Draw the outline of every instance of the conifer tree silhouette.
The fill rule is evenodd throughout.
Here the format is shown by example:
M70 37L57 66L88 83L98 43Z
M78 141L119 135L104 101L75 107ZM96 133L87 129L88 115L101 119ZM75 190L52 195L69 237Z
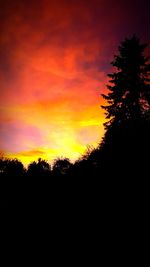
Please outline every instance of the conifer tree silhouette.
M110 175L118 175L119 179L126 171L126 176L130 176L131 172L134 175L140 171L144 174L144 170L148 170L148 159L147 155L150 148L150 142L149 138L150 134L150 70L149 57L144 57L144 52L147 45L145 44L141 44L139 39L134 35L132 38L124 40L119 47L119 53L115 57L113 62L111 63L115 69L113 73L109 74L110 82L107 87L109 90L108 95L102 94L103 98L107 101L107 105L101 107L106 110L105 111L107 121L104 124L106 131L102 142L100 146L102 155L103 167L105 172L107 170L106 166L109 166Z
M134 35L131 39L125 39L119 47L119 54L115 56L114 61L111 63L117 70L107 76L110 77L110 84L106 86L109 90L108 95L102 94L103 98L108 101L108 105L101 107L106 110L106 118L108 120L104 125L106 129L114 125L118 125L125 122L129 120L138 120L144 117L149 117L150 103L150 77L149 79L150 71L150 65L148 61L150 57L145 57L143 53L147 45L148 44L141 44L138 38Z

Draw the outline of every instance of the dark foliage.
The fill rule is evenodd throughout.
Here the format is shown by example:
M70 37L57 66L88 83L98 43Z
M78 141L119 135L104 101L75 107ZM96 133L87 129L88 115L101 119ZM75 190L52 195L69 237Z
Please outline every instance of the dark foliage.
M115 56L114 60L111 64L115 67L116 71L111 74L107 74L110 78L110 84L108 85L109 93L106 95L101 95L107 100L108 106L102 106L106 111L106 118L108 120L105 124L106 129L109 129L109 127L116 126L122 123L126 123L127 121L132 120L130 121L138 120L149 117L150 93L150 77L149 79L150 71L150 64L148 63L149 57L145 57L143 53L147 45L145 44L140 44L139 40L135 35L130 39L125 39L119 47L119 55Z
M51 172L51 168L49 164L44 160L43 161L40 157L36 163L35 161L29 164L26 175L27 175L27 177L35 178L36 179L38 177L42 177L40 178L44 177L42 178L49 176Z
M68 174L68 170L70 169L72 164L71 163L69 159L68 158L64 158L64 159L59 158L55 160L53 166L53 176L59 177L63 176L62 177Z
M144 50L147 45L145 44L140 44L139 40L135 35L130 39L125 39L119 48L119 55L117 55L112 63L116 70L116 71L108 75L111 78L110 83L113 85L108 85L109 93L103 96L107 101L109 105L103 107L106 111L106 119L109 119L105 124L106 132L100 147L102 155L103 166L108 166L110 169L110 174L114 172L114 176L120 177L126 174L126 178L132 174L132 178L141 172L141 175L145 176L148 171L148 155L150 147L149 139L150 135L150 81L149 77L150 65L148 62L149 58L144 56Z

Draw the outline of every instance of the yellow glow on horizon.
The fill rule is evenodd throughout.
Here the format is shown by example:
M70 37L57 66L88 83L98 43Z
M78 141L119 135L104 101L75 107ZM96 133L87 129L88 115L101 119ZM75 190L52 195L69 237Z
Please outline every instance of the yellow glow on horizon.
M78 158L85 152L86 148L86 147L78 145L79 144L74 144L69 147L68 145L67 147L64 145L58 149L52 149L54 150L47 148L48 149L44 148L40 149L40 154L37 149L37 151L27 151L16 153L9 153L5 155L7 157L11 159L17 158L19 160L23 163L25 167L32 162L38 160L38 158L41 158L47 161L51 164L52 164L53 160L54 160L60 157L65 158L63 157L69 158L72 162L76 160Z
M59 157L67 157L73 162L79 158L84 154L87 149L88 145L92 145L95 149L100 141L98 137L103 135L103 127L99 125L99 120L82 120L78 122L77 128L75 128L74 132L72 127L68 128L65 132L63 128L62 127L62 132L60 131L53 133L48 137L47 138L47 142L50 145L45 145L41 147L36 147L32 146L32 142L29 146L31 150L20 151L16 153L6 153L5 157L12 158L16 158L21 161L24 165L25 167L33 161L35 161L39 158L46 160L51 164L52 164L53 160L57 159ZM82 139L86 138L86 135L89 139L90 134L93 141L91 142L83 143ZM97 138L96 140L92 137L93 127L97 127L94 130L95 133L97 130ZM55 141L55 143L54 147L51 147L50 140L52 137ZM77 130L79 130L80 127L79 136L79 138L81 138L80 142L76 138ZM80 131L83 131L83 137L80 136ZM49 138L49 142L48 141Z

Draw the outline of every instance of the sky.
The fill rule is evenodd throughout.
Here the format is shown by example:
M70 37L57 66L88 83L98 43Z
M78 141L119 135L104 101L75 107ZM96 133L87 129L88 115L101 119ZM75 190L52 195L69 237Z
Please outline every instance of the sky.
M49 161L59 157L67 157L74 161L84 153L88 146L96 147L104 134L105 115L100 106L103 104L102 93L106 92L106 85L108 81L107 74L112 71L111 62L120 42L136 33L143 43L150 43L150 1L140 0L75 0L0 0L0 154L12 158L17 158L26 164L40 157ZM150 52L149 47L146 53Z

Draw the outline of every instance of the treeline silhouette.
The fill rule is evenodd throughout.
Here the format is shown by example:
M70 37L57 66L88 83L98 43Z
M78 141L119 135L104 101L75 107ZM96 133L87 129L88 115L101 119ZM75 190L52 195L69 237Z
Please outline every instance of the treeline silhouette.
M68 158L59 158L55 160L52 167L47 161L40 159L33 162L25 169L22 163L16 159L7 159L1 156L0 163L0 179L1 183L0 192L2 198L8 198L8 190L13 199L16 196L25 203L32 200L36 204L40 204L44 200L48 202L53 195L53 200L58 201L54 196L59 196L59 200L66 198L66 202L72 199L77 200L82 198L87 200L95 199L95 204L102 195L107 202L106 196L117 197L116 201L124 197L127 201L127 196L136 195L146 198L148 197L149 168L150 134L150 78L149 74L150 70L149 57L145 57L144 52L147 45L141 44L139 39L134 35L132 38L126 39L119 45L119 53L114 58L112 64L114 68L114 72L108 75L110 79L108 86L108 91L107 95L102 95L106 102L106 106L102 106L106 113L105 134L102 141L96 149L88 149L84 155L73 164Z

